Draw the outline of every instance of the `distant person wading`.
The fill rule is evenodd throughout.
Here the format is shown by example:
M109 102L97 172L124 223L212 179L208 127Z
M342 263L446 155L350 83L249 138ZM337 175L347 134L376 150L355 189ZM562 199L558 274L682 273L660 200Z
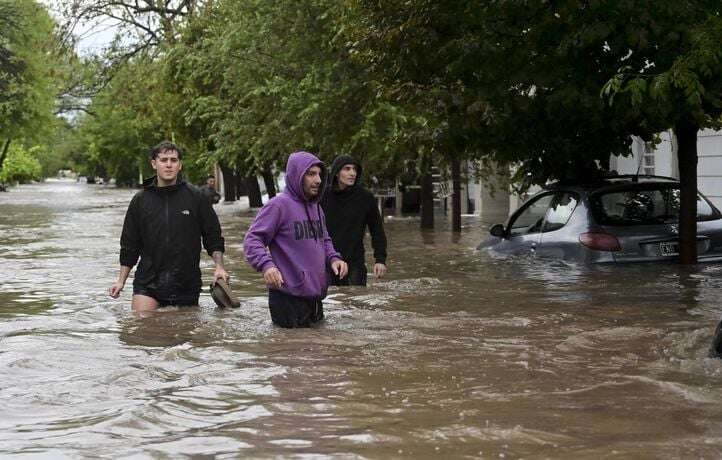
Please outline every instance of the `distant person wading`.
M221 196L216 190L216 181L215 176L209 175L206 180L206 184L199 188L205 197L213 204L217 204L220 200Z

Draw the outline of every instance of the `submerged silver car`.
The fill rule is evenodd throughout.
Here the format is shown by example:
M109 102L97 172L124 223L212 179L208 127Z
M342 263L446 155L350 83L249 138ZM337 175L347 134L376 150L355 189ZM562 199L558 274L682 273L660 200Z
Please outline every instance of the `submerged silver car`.
M490 228L491 237L478 247L497 254L530 255L591 263L672 260L678 257L678 219L680 198L679 183L676 179L657 176L615 176L593 184L581 185L553 184L531 198L512 214L505 225L499 223ZM699 261L722 260L722 213L702 195L697 195L697 248Z

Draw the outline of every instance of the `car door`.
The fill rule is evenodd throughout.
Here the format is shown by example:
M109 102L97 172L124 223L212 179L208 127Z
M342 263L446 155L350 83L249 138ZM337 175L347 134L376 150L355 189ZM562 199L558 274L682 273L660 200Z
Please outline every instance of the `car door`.
M576 192L561 191L556 193L546 213L541 233L536 252L537 256L544 257L566 259L570 256L576 255L579 244L578 237L578 232L570 232L567 225L579 202L579 196Z
M510 219L506 229L506 236L503 241L498 247L498 251L516 255L529 255L534 253L540 240L541 233L545 220L545 216L554 198L554 193L550 192L535 197L521 207Z

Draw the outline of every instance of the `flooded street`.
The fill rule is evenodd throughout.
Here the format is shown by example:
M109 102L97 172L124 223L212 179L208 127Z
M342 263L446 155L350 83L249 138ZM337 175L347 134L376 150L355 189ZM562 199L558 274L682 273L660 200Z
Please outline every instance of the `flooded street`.
M494 258L473 249L486 233L477 219L467 218L461 238L453 238L441 216L435 232L423 233L414 219L388 219L389 277L366 288L332 288L324 306L327 320L317 329L284 330L271 325L263 279L243 261L242 238L254 215L238 215L217 205L226 241L226 263L232 286L242 305L238 310L217 310L207 291L202 294L200 308L160 312L141 319L130 312L131 280L118 300L111 299L106 291L117 276L120 229L132 191L65 181L16 187L0 196L0 457L26 455L30 458L261 458L307 456L314 458L719 458L722 454L722 361L705 357L721 311L722 265L700 265L691 269L669 264L587 267L556 262ZM212 260L202 255L204 286L212 278Z

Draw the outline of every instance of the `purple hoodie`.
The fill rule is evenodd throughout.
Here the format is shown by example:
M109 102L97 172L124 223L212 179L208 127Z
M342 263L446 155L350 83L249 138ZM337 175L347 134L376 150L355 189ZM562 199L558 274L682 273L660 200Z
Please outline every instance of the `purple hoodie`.
M333 246L327 231L323 212L319 204L326 184L326 167L316 156L306 152L297 152L290 155L286 168L286 187L283 192L266 203L259 213L246 234L244 241L244 251L246 259L253 268L260 272L264 272L270 267L277 267L280 271L284 282L280 290L294 296L320 299L325 297L328 285L327 270L333 260L341 258ZM305 172L313 166L321 167L322 180L318 196L310 201L303 192L303 180Z

